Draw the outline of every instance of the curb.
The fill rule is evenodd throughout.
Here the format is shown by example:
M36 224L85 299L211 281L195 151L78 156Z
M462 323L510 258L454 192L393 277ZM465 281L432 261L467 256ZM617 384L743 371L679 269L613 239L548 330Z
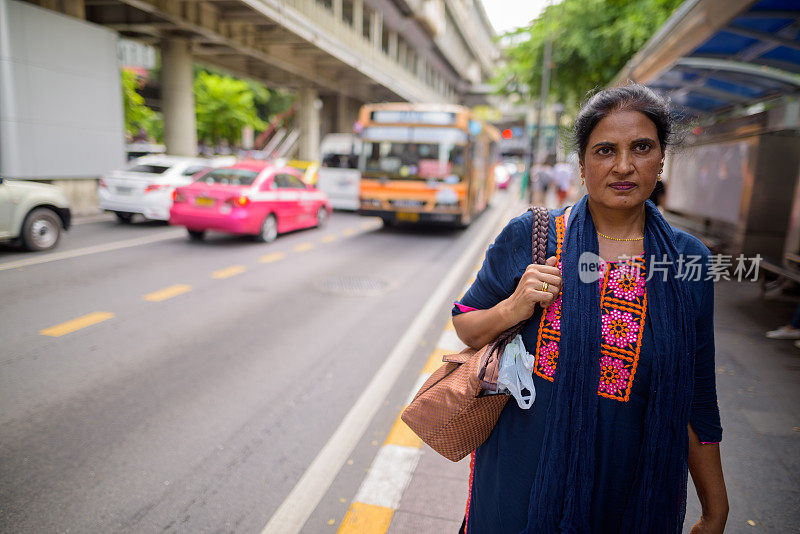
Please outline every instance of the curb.
M407 486L411 480L422 452L422 440L401 420L400 415L412 400L419 389L432 373L442 365L442 356L459 352L466 347L456 334L451 320L449 320L395 421L386 439L372 463L337 532L339 534L383 534L387 532ZM463 295L473 283L486 255L484 250L469 279L458 295ZM503 216L493 234L494 238L511 217ZM516 213L519 204L513 201L510 205L509 213Z
M422 440L403 422L399 413L385 441L379 450L368 471L338 530L339 534L363 533L370 534L383 534L388 530L393 516L399 505L401 498L413 475L422 452ZM404 404L403 409L412 401L414 396L425 381L442 363L442 356L461 351L465 346L457 336L451 321L448 322ZM461 292L466 291L474 280L474 274ZM480 262L475 271L480 267Z

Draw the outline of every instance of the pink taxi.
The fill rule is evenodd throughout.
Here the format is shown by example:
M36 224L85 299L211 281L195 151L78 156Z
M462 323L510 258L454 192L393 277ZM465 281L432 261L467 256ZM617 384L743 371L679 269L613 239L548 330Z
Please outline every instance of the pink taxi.
M302 181L300 172L290 167L280 167L268 162L256 161L244 161L230 166L213 169L202 175L192 184L177 188L173 195L173 203L170 213L170 224L186 227L190 237L198 240L203 238L207 230L214 230L237 234L250 234L262 241L271 242L281 233L311 227L324 225L332 210L327 195Z

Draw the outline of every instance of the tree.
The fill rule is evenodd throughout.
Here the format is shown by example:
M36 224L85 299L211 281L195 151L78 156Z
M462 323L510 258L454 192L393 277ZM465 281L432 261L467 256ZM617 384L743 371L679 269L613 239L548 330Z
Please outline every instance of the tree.
M144 98L139 92L141 84L138 74L132 70L122 69L121 74L121 83L123 95L125 130L130 138L136 138L144 131L150 137L160 141L163 135L163 126L160 115L144 104Z
M199 69L195 74L194 89L198 140L209 145L215 145L223 141L235 145L241 140L242 128L248 126L256 130L263 130L267 125L256 113L256 95L248 82ZM261 93L258 98L263 99L265 94Z
M552 41L550 96L553 101L559 101L571 110L590 90L606 86L672 13L683 0L564 0L558 4L548 6L530 25L504 35L503 39L511 43L506 50L507 60L495 78L495 86L504 94L518 94L522 99L533 100L540 96L544 44L549 35Z

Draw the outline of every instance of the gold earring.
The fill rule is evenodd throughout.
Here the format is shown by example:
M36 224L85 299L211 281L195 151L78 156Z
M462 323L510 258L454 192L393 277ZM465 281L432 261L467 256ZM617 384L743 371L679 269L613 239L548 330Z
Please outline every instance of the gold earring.
M585 182L584 175L583 171L582 173L581 171L581 186L583 186Z

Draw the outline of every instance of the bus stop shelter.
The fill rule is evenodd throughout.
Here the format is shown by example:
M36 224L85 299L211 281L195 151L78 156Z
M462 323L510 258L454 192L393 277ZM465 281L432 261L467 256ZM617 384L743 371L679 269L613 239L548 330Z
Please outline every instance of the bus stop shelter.
M762 266L800 283L800 94L800 4L795 0L687 0L618 74L614 84L623 84L628 80L642 83L669 97L674 110L688 128L684 147L668 156L665 168L666 210L681 225L702 238L715 252L763 256Z

